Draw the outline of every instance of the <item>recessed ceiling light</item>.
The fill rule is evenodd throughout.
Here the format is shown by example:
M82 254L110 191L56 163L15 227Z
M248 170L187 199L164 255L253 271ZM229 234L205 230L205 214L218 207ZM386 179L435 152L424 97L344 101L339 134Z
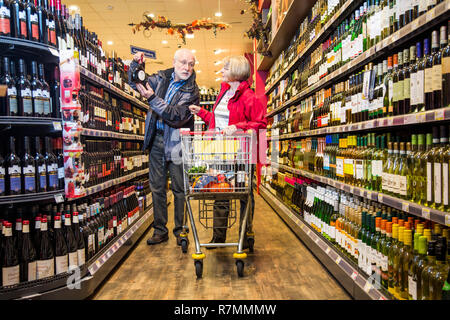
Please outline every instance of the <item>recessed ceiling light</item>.
M215 81L219 81L223 79L221 78L216 78Z
M69 8L69 10L74 11L78 11L81 9L76 5L70 5Z
M217 17L221 17L222 15L222 13L220 12L216 12L215 15Z
M156 16L152 13L151 13L147 15L149 16L147 17L153 18Z
M107 41L107 45L113 45L114 44L113 41Z
M199 63L198 59L195 63L195 64L199 64Z
M168 44L168 41L166 40L162 40L162 44Z
M193 39L194 38L194 34L188 34L190 33L186 34L186 38Z
M213 63L215 64L213 65L218 65L224 62L220 61L217 61Z
M196 73L201 73L201 70L197 70Z
M214 49L214 54L220 54L222 51L222 49L216 49L215 51Z
M197 50L193 49L190 51L195 54L197 52L195 51Z

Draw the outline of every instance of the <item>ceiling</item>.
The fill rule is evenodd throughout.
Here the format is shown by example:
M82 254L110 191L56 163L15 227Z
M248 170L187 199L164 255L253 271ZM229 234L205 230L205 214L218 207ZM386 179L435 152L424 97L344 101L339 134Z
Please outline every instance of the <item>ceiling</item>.
M221 76L214 73L222 67L213 64L231 54L242 54L253 51L253 42L244 34L251 24L252 16L250 12L240 15L241 9L248 9L248 4L243 0L220 0L221 19L214 16L219 9L219 0L62 0L70 9L71 14L78 12L82 15L84 25L92 32L97 33L103 43L103 47L109 54L113 49L124 60L133 58L129 50L131 45L156 51L156 60L147 59L147 72L152 73L158 70L172 67L173 55L179 46L195 50L195 56L199 63L195 67L197 74L197 82L200 87L218 88L220 82L214 81ZM129 24L142 22L144 12L163 16L175 23L189 23L197 19L211 18L215 21L229 23L231 27L223 31L218 31L215 38L212 30L197 30L194 34L194 39L186 39L186 45L175 35L168 35L165 29L161 31L153 29L147 38L142 31L134 34ZM216 55L213 51L220 48L225 51ZM162 40L167 40L168 44L162 44ZM112 41L113 45L107 45L108 41ZM79 9L70 7L76 5Z

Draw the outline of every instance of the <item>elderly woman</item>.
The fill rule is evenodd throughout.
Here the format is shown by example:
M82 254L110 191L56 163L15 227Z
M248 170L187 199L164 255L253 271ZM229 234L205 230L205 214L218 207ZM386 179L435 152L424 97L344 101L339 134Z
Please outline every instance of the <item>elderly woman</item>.
M267 125L267 121L265 117L266 109L258 99L253 91L250 87L248 81L251 71L249 63L244 56L229 56L223 60L222 77L221 89L213 108L210 112L198 106L192 105L189 108L193 114L197 114L206 124L209 130L217 130L222 131L226 134L232 134L238 130L246 131L252 129L258 132L259 129L265 129ZM229 201L216 201L214 208L213 237L210 243L224 243L226 239L227 224L227 220L229 213ZM247 227L247 231L251 231L251 223L253 218L254 208L254 196L251 192L252 209L249 215ZM247 200L241 200L241 205L240 214L242 219L247 204ZM244 237L244 248L247 248L247 239ZM209 249L216 247L207 247Z

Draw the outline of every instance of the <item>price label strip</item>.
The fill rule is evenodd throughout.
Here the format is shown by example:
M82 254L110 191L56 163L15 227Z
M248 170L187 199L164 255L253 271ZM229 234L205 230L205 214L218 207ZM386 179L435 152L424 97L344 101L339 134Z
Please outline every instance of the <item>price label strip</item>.
M402 203L402 211L407 212L409 212L409 203L403 202Z
M430 218L430 210L425 208L422 208L422 217L427 220L431 219Z
M64 199L63 194L58 194L54 195L55 202L57 203L57 204L65 202L64 201Z
M57 121L54 121L53 123L53 127L55 131L61 131L62 129L62 127L61 122Z
M354 271L351 276L351 278L354 280L352 281L356 281L357 275L358 277L358 272Z

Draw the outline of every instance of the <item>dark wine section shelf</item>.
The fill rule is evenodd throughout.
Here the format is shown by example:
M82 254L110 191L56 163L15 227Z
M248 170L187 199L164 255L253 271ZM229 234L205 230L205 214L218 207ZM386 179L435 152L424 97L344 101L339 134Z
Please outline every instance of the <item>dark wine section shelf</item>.
M270 117L284 110L302 99L331 84L349 75L356 70L386 54L392 51L392 49L405 43L417 35L417 30L420 30L421 33L426 31L442 22L446 21L450 16L450 1L446 1L441 3L426 13L416 19L404 27L369 49L364 52L356 58L320 80L313 85L305 89L298 94L282 104L281 106L267 113L266 117Z
M153 206L150 206L144 214L127 228L121 235L104 248L84 265L79 269L79 278L74 274L65 273L54 277L20 284L13 287L5 288L0 288L0 300L40 300L49 299L54 300L71 299L75 299L79 300L88 298L130 250L132 250L142 236L153 223Z
M428 207L422 206L416 203L394 197L378 192L364 189L359 187L353 186L328 178L321 176L302 170L292 168L288 166L272 163L272 168L279 168L287 171L296 174L318 181L325 184L330 185L336 188L367 199L379 202L386 205L422 218L436 222L443 225L450 226L450 213L439 211Z
M377 288L377 284L371 282L365 274L361 273L356 265L345 257L326 240L314 230L300 217L283 203L276 195L263 185L260 185L260 194L273 209L306 245L353 298L357 299L372 300L391 300L390 294L382 288Z
M55 131L61 131L62 129L61 123L61 119L56 118L34 117L11 116L8 117L4 116L0 116L0 125L3 126L7 125L16 126L46 126L53 127Z
M21 55L29 57L39 57L40 62L49 63L59 63L59 53L57 49L51 46L44 44L32 41L2 36L0 36L0 55L4 56L8 55L13 56Z
M103 137L115 139L128 140L133 140L144 141L144 136L131 134L127 134L114 132L99 130L83 128L82 135L86 136L95 137Z
M25 194L8 196L0 196L0 205L21 203L39 201L52 200L58 203L64 201L64 190L57 190L55 191L40 193Z

